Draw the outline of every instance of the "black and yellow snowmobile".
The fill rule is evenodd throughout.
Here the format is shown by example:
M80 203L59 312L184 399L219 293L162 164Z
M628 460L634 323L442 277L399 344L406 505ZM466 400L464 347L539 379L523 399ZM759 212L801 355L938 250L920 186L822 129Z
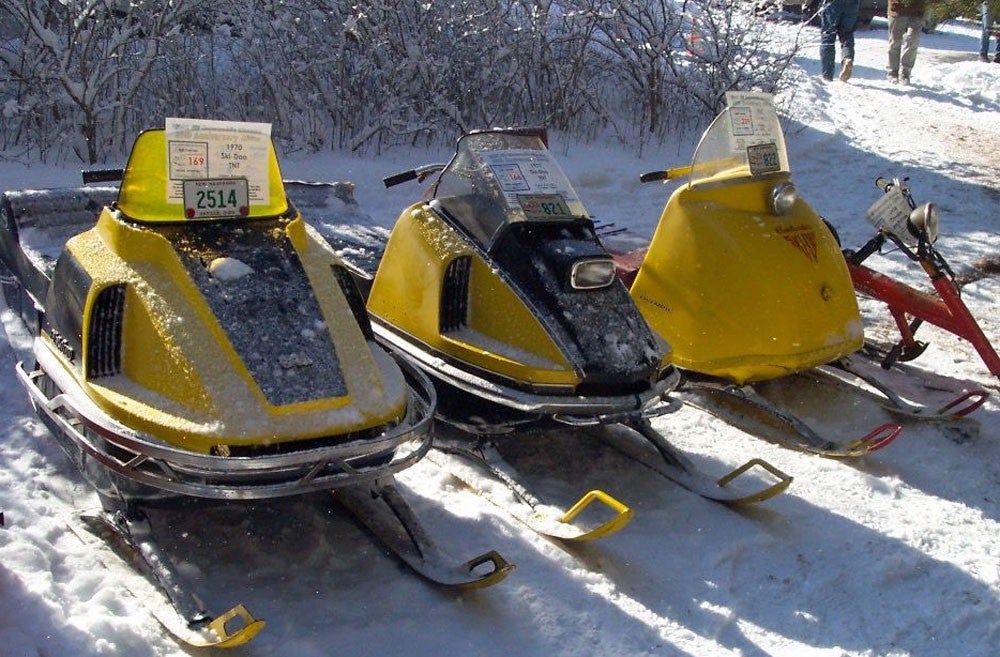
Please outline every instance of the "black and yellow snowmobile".
M446 585L483 586L503 579L510 566L493 552L457 566L427 538L393 484L392 474L418 461L429 448L436 397L431 383L420 371L376 344L356 283L327 243L310 228L287 198L266 124L168 120L167 129L146 131L137 138L125 169L109 176L121 178L120 187L8 192L2 198L1 260L13 276L5 277L5 299L36 331L32 364L18 363L17 372L36 409L101 496L105 512L96 516L141 557L187 626L177 632L192 643L231 646L250 640L264 624L240 607L215 618L182 589L166 555L159 555L140 504L178 496L231 500L270 498L330 489L363 522L424 576ZM225 624L242 618L243 627L230 631Z
M792 181L783 134L771 97L765 94L738 94L703 134L690 165L642 175L642 182L687 179L671 194L649 244L631 252L615 247L619 272L644 317L674 348L674 363L685 373L677 395L752 432L802 450L827 456L860 456L889 445L898 435L902 426L892 422L882 424L855 440L842 442L820 435L794 411L763 394L768 382L788 379L800 389L811 380L877 390L891 411L897 396L849 360L864 344L863 323L847 264L828 224L797 193Z
M458 140L456 153L449 163L429 165L386 178L386 186L436 176L425 200L406 207L393 227L369 286L367 305L376 338L415 361L439 386L438 417L462 431L439 431L429 458L441 462L443 452L473 458L510 485L515 483L495 449L499 436L527 427L588 427L616 425L630 428L628 440L656 457L648 458L662 474L707 497L733 503L759 501L783 491L790 479L771 469L779 479L751 492L726 485L759 461L753 461L720 480L708 479L654 429L650 419L677 409L670 395L678 380L669 345L651 330L615 275L614 262L598 240L586 209L549 151L544 130L501 129L469 133ZM602 500L616 511L616 517L594 530L538 531L563 538L585 539L608 533L625 523L625 506L596 491L580 501ZM532 506L538 501L525 490L515 491ZM639 438L640 434L656 447L655 451Z

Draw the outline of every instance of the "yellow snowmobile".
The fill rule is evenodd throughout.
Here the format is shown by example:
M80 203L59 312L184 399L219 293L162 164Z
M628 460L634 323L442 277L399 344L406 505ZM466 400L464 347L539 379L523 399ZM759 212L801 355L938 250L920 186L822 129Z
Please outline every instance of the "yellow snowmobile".
M827 456L859 456L886 446L902 431L897 423L884 423L856 440L841 443L819 435L798 416L760 394L757 384L804 373L819 377L818 367L829 365L886 393L883 385L852 365L848 357L864 345L863 325L850 274L836 238L828 225L797 193L792 182L783 135L771 97L765 94L738 94L703 134L690 165L642 175L642 182L688 179L671 194L648 247L616 254L620 274L644 317L674 348L674 363L685 372L677 395L746 429L796 448Z
M89 176L90 180L121 177L121 186L4 193L0 258L12 275L3 279L6 302L35 330L34 365L17 364L17 372L38 413L99 493L106 511L96 518L144 561L186 626L167 625L192 644L235 646L250 640L264 624L240 607L215 618L183 590L165 555L160 555L139 504L176 496L230 500L270 498L328 489L421 574L439 583L480 587L503 579L510 566L492 552L457 567L427 538L393 484L392 474L418 461L429 449L436 396L428 378L404 360L397 360L375 343L361 297L350 274L326 242L308 226L286 196L267 124L168 120L166 129L140 133L124 171ZM231 632L225 625L238 617L244 626Z
M457 454L477 461L533 507L539 500L518 486L495 448L497 436L523 428L629 426L628 440L649 452L658 472L705 496L732 503L761 501L783 490L791 479L772 469L779 481L749 492L726 485L759 461L752 461L721 480L709 479L653 429L650 419L677 409L669 394L679 380L668 344L651 331L615 275L614 262L598 240L585 208L548 149L543 129L498 129L469 133L458 140L456 153L449 163L428 165L386 178L386 186L436 176L426 198L406 208L395 223L370 281L367 305L376 338L415 361L439 386L438 418L462 431L439 431L429 458L438 461ZM580 501L602 500L617 516L598 528L555 532L519 515L541 533L580 540L607 534L627 521L625 506L597 491ZM324 232L334 245L338 236Z

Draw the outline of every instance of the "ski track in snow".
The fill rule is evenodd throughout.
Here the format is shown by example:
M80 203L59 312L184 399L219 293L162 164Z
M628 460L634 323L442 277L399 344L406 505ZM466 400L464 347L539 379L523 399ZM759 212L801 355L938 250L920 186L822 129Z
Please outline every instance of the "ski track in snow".
M559 504L569 504L589 488L602 487L636 508L636 518L620 533L594 544L559 546L513 524L479 497L422 462L398 477L429 531L461 560L494 548L519 566L504 583L482 591L454 593L425 584L391 557L321 494L277 501L223 505L186 504L150 512L164 547L216 612L240 601L269 623L257 640L234 654L291 657L339 655L564 655L718 657L996 657L1000 643L1000 415L996 384L970 346L930 326L920 331L933 344L915 365L942 374L944 383L990 385L995 395L975 416L979 431L910 426L896 443L862 461L842 462L811 457L759 441L689 408L658 420L657 425L704 470L721 475L756 455L796 477L788 492L754 509L736 511L708 502L568 432L508 446L508 457L536 489ZM876 175L910 175L917 201L935 200L943 213L941 248L957 270L995 252L1000 66L975 63L975 29L961 24L924 37L911 88L892 87L884 79L885 28L878 20L874 30L859 33L855 78L847 84L818 81L818 31L803 29L802 74L789 102L802 118L787 127L793 175L804 197L837 226L845 245L861 245L871 231L862 214L878 195L871 182ZM192 654L175 644L65 524L71 513L97 505L94 497L35 416L10 370L16 353L2 340L0 506L7 523L0 531L0 657L138 656L177 657ZM683 162L674 146L648 150L644 160L599 144L555 150L594 216L649 234L667 195L661 187L637 184L638 173ZM420 151L373 160L331 154L282 163L287 173L329 171L332 178L357 181L360 206L386 226L415 194L415 187L381 191L380 177L433 158ZM967 287L964 297L995 344L1000 343L999 279L989 277ZM71 173L18 169L0 162L3 187L75 184ZM887 417L859 406L823 425L850 438ZM876 260L879 269L923 283L906 263L887 257ZM865 317L882 332L887 325L874 304L864 304ZM25 358L26 336L8 332L8 339ZM821 413L825 400L815 398L813 412Z

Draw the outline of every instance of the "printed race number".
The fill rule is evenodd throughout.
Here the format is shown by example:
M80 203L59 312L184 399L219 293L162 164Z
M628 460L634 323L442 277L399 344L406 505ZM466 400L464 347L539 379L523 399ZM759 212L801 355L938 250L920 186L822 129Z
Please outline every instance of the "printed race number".
M198 219L248 216L249 212L249 204L248 181L242 177L229 179L183 180L183 190L185 214L188 219Z

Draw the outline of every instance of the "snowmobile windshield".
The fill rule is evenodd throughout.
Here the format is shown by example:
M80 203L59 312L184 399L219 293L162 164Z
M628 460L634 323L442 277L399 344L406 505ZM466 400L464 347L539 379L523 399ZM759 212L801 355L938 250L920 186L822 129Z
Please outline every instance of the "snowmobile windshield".
M732 100L727 108L715 118L700 140L692 161L689 182L691 186L709 183L762 178L789 173L788 159L782 131L774 105L768 96L751 95L747 97Z
M589 218L583 205L564 173L547 148L542 130L499 130L467 134L458 141L456 154L443 171L435 188L434 199L446 213L456 221L487 250L491 248L504 228L517 222L571 222Z
M187 122L168 119L167 128L145 131L137 137L124 172L117 202L118 209L130 219L144 223L182 222L196 220L236 220L279 216L289 209L268 125L214 121Z

